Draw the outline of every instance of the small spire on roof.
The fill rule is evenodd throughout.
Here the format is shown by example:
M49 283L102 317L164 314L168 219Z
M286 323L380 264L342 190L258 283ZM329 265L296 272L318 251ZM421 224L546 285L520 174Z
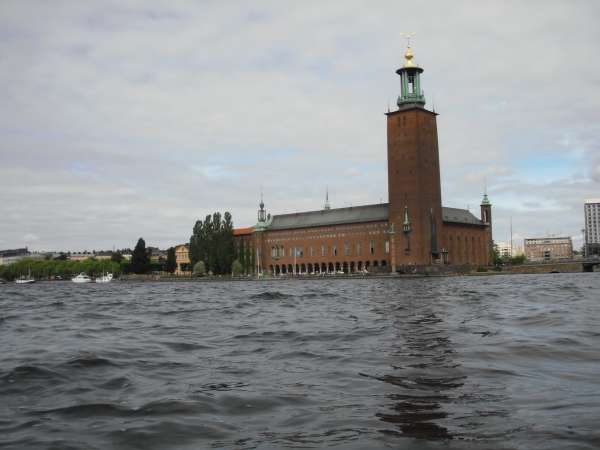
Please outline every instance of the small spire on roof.
M324 207L325 210L327 210L331 209L330 202L329 204L328 189L328 185L326 188L326 197Z
M261 210L265 209L264 208L263 192L263 188L261 184L260 191L260 203L259 205Z
M487 178L484 178L484 193L481 205L484 206L486 206L491 205L487 193Z

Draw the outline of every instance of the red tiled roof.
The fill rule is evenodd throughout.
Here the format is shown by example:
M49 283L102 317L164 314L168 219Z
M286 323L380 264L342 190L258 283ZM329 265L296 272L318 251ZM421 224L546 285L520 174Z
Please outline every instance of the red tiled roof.
M248 227L244 228L238 228L233 230L233 235L235 236L248 235L252 234L253 230L253 228L251 227Z

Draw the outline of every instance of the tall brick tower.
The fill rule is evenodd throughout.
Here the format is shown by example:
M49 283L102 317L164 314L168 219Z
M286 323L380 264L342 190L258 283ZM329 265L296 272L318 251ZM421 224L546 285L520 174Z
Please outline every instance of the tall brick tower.
M441 250L445 245L442 241L442 216L441 193L436 113L425 109L425 99L420 82L420 76L423 71L413 60L413 54L409 44L406 51L404 65L395 72L400 76L401 92L397 102L398 110L387 113L388 167L389 222L395 233L394 257L396 269L402 270L404 266L419 266L435 264L441 258Z

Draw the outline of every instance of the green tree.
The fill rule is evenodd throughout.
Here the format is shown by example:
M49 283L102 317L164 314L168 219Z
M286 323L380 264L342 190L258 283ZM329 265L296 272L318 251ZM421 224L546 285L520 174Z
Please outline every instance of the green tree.
M247 261L245 247L245 241L242 237L239 241L239 245L236 250L237 250L236 259L238 259L242 265L244 273L248 273Z
M175 272L177 266L175 249L174 247L170 247L167 251L167 257L166 262L164 267L166 272L173 273Z
M193 276L199 277L207 275L206 274L206 267L203 261L198 261L193 267Z
M236 260L233 261L231 267L231 272L233 276L239 276L243 274L243 267L240 261L236 259Z
M526 260L526 259L525 255L521 254L522 255L517 255L509 259L511 265L519 265L523 264Z
M492 262L494 266L500 266L502 263L503 262L499 252L496 246L495 245L492 249Z
M147 273L150 269L150 260L149 256L144 239L140 237L132 254L130 270L132 273L139 274L143 274Z
M224 274L229 273L235 254L233 232L233 221L230 213L226 212L223 216L218 212L205 216L204 221L200 220L195 223L192 236L190 238L190 259L193 266L200 261L204 261L206 270L218 274Z
M189 250L189 255L192 266L197 262L203 259L202 256L202 241L204 237L204 222L201 220L197 220L193 228L193 233L190 239Z
M39 260L25 259L6 266L0 266L0 277L9 280L13 280L22 275L27 275L31 272L31 276L38 280L51 279L58 277L65 279L70 278L82 272L94 277L98 276L105 272L113 273L116 276L120 275L121 269L118 264L110 261L101 261L90 259L83 261L55 260Z
M123 256L121 252L117 251L118 252L113 252L111 255L111 261L118 263L119 263L123 260Z
M219 251L222 256L222 262L221 273L225 273L229 269L230 269L235 258L235 246L233 232L233 223L231 214L227 210L224 214L221 230L220 229Z

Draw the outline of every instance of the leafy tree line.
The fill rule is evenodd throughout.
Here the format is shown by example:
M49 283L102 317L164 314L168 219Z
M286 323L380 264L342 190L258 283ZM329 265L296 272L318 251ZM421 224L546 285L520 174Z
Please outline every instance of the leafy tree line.
M7 265L0 265L0 279L13 280L30 272L32 277L39 280L52 279L59 277L66 279L70 278L82 272L94 277L98 276L105 272L112 273L116 276L129 273L143 274L155 271L164 271L173 273L176 268L175 247L167 249L167 260L151 262L151 253L146 247L144 239L140 237L132 254L131 262L125 259L120 251L114 252L111 256L110 260L90 258L82 261L67 260L67 253L61 253L57 258L40 260L26 259Z
M211 215L207 215L204 220L197 220L193 228L193 233L190 239L190 259L192 267L196 267L197 263L204 262L199 268L203 268L204 272L216 274L230 274L235 256L232 215L228 212L225 212L222 217L218 211Z
M497 248L494 247L492 250L492 255L493 265L497 267L504 265L520 265L526 263L526 258L523 254L510 257L511 256L501 256Z
M176 262L175 247L170 247L167 251L167 257L165 261L153 262L151 260L151 251L146 248L146 244L143 238L140 237L132 253L131 263L127 269L128 273L145 274L154 271L164 271L172 273L176 270Z
M82 272L94 277L102 275L103 272L113 273L116 277L126 269L126 264L120 264L110 260L97 260L92 258L82 261L58 260L40 260L24 259L14 263L0 266L0 278L7 280L13 280L22 276L27 276L30 272L32 277L38 280L51 279L58 277L66 279L70 278Z
M241 266L241 272L244 274L248 274L253 273L255 265L255 256L252 247L246 243L244 239L240 239L239 245L236 249L236 258L239 262Z

